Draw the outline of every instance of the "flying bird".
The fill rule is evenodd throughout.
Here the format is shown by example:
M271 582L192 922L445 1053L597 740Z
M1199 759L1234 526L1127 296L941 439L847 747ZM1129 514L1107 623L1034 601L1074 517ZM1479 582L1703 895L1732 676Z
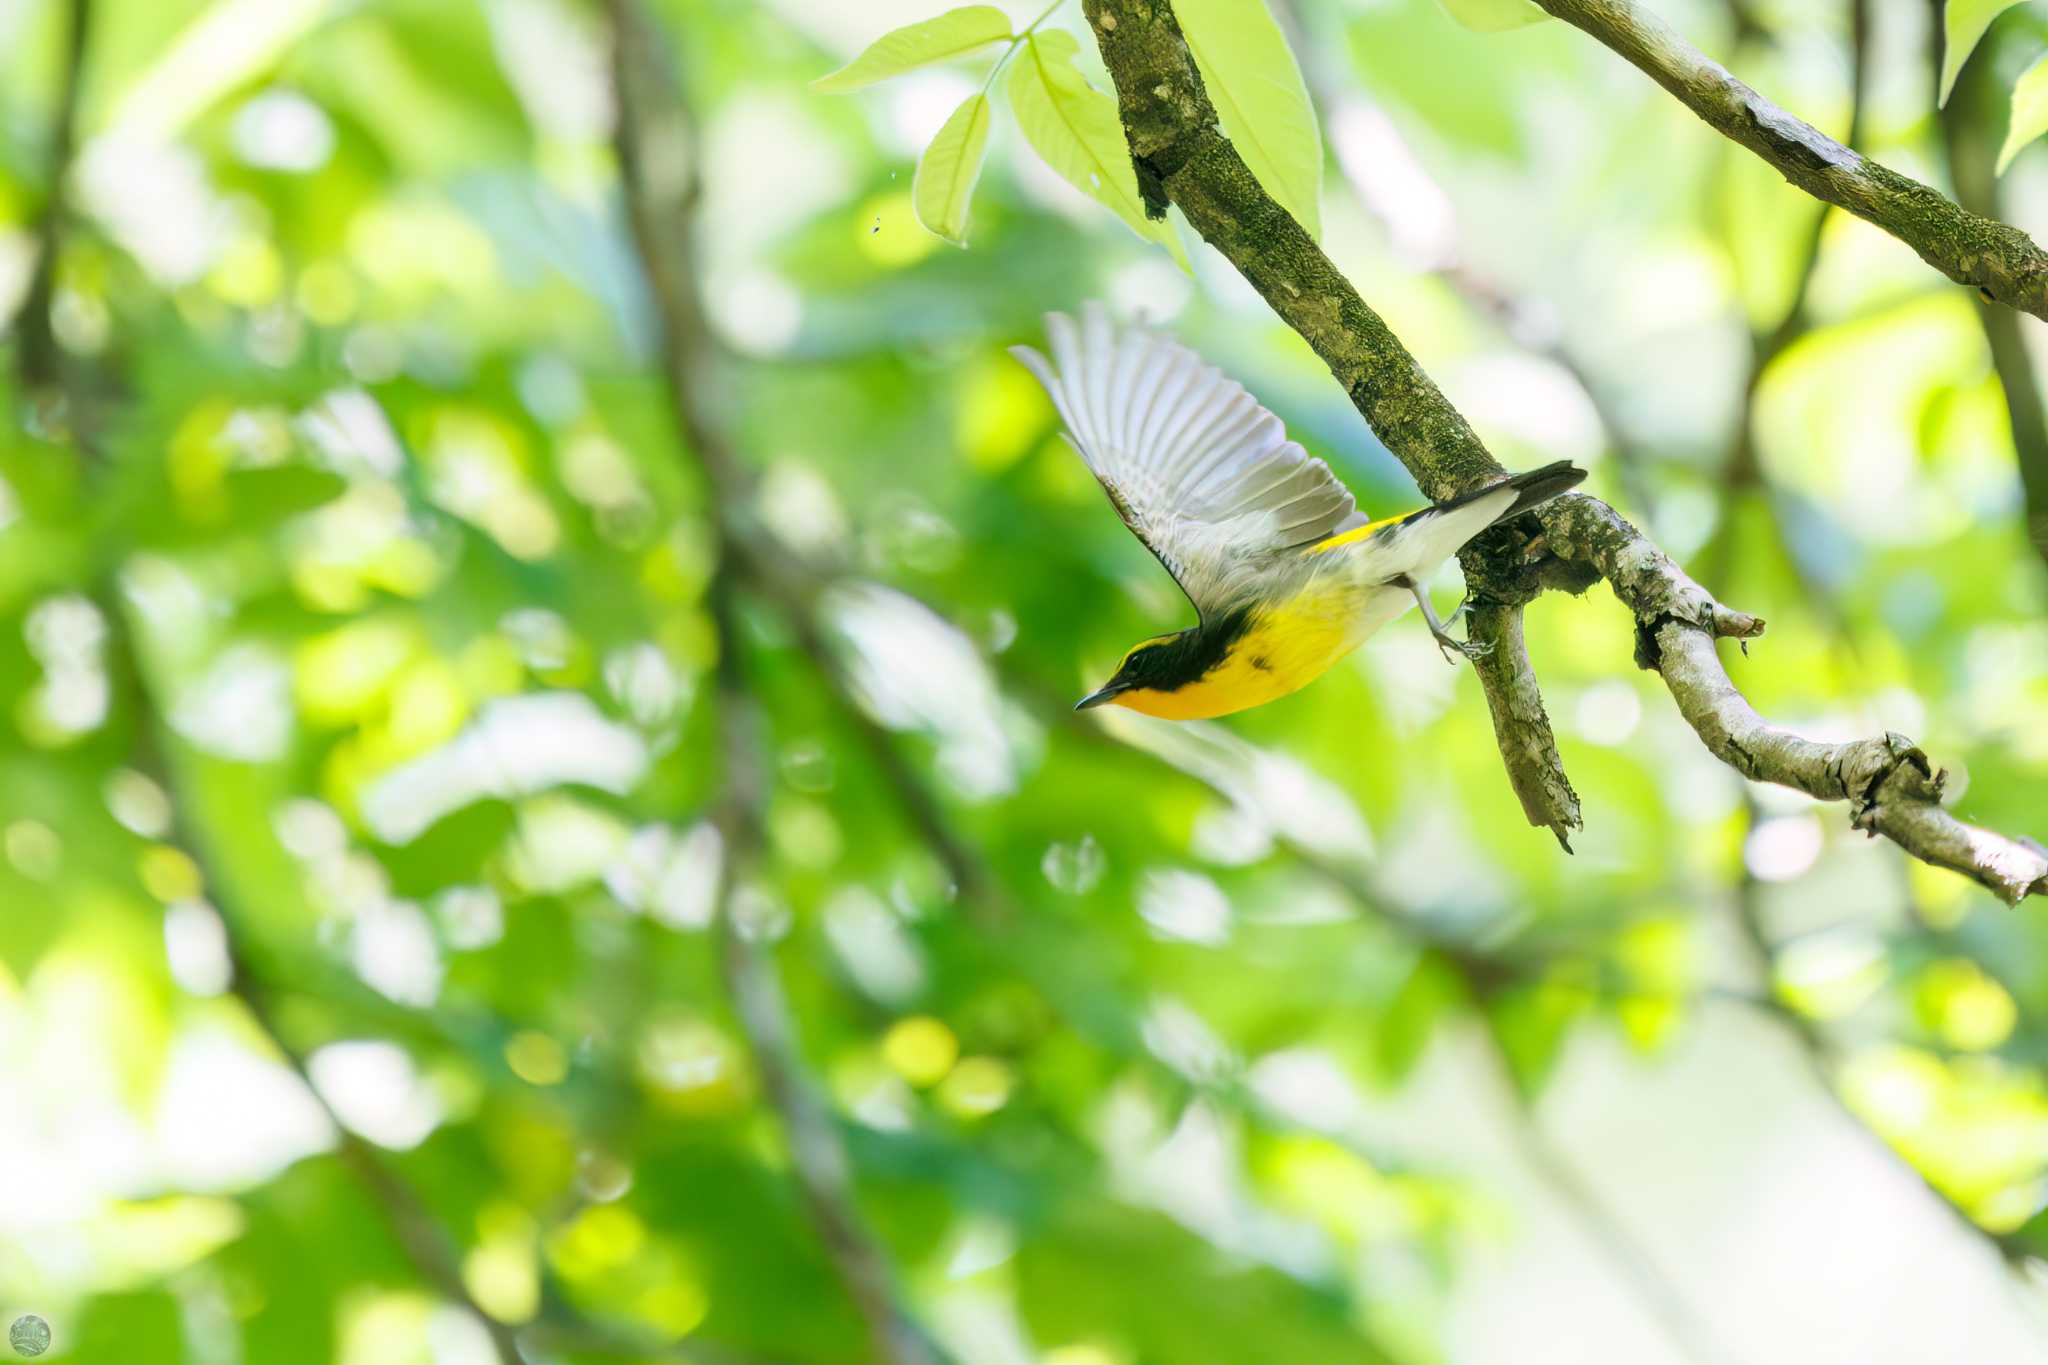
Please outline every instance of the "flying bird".
M1010 349L1048 391L1072 442L1128 528L1159 559L1195 606L1198 625L1143 641L1128 652L1111 678L1077 703L1077 710L1110 703L1169 720L1212 718L1263 704L1298 690L1414 605L1447 655L1479 656L1484 648L1451 637L1422 588L1429 577L1471 539L1497 522L1559 496L1585 479L1585 471L1563 460L1400 517L1371 522L1322 459L1312 458L1244 388L1177 342L1137 327L1117 328L1099 305L1088 305L1079 322L1056 312L1046 318L1051 357L1023 345Z

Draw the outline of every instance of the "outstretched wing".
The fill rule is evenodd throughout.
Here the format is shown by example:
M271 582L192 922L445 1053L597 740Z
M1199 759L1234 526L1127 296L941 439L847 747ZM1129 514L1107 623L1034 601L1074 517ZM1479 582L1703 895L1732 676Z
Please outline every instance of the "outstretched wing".
M1052 358L1022 345L1011 351L1048 390L1071 440L1130 529L1164 564L1205 619L1243 601L1281 556L1364 522L1351 495L1325 464L1285 437L1282 423L1238 385L1186 347L1138 328L1115 329L1100 304L1089 304L1079 323L1057 312L1046 316Z

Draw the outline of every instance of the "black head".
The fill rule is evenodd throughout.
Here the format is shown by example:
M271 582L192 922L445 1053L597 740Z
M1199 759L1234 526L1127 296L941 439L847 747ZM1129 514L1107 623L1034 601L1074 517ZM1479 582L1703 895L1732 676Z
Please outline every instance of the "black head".
M1232 644L1246 632L1250 613L1236 610L1190 629L1146 641L1129 651L1110 680L1075 705L1079 711L1114 701L1122 694L1138 690L1173 692L1203 677L1224 660Z

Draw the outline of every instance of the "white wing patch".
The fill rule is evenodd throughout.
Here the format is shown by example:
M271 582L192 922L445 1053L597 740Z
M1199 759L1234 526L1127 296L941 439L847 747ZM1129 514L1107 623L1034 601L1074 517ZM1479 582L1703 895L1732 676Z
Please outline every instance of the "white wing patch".
M1235 383L1186 347L1138 328L1116 329L1099 304L1089 304L1079 324L1057 312L1046 317L1051 359L1026 346L1011 351L1047 389L1075 446L1130 529L1159 558L1205 618L1252 597L1262 576L1281 556L1363 522L1352 495L1323 463L1286 438L1281 422Z

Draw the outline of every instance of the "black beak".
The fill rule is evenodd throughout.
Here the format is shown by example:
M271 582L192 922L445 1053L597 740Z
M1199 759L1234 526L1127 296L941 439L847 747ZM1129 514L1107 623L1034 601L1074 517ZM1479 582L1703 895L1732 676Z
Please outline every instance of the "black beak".
M1089 709L1102 705L1129 689L1130 683L1112 681L1081 699L1075 705L1074 710L1079 711Z

